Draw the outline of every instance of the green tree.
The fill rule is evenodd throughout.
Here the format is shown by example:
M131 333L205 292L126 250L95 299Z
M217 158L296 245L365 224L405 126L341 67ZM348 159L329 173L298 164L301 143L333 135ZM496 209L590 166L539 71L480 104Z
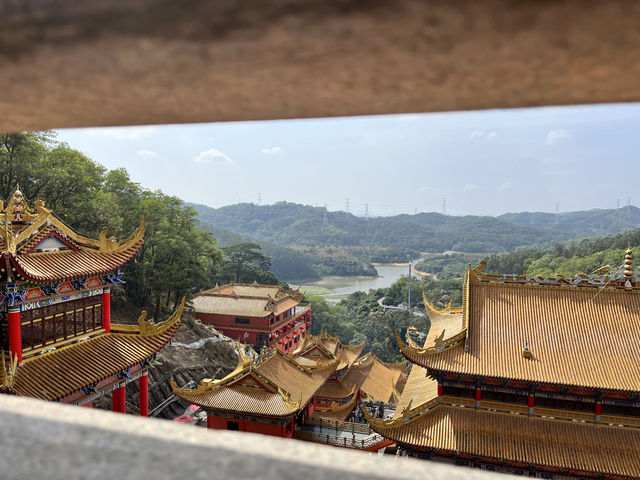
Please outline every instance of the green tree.
M226 268L233 274L233 279L237 282L250 282L253 277L257 282L256 276L260 276L261 272L264 279L269 277L263 273L269 271L270 267L270 258L263 254L261 248L258 244L250 242L246 242L222 248L227 260Z

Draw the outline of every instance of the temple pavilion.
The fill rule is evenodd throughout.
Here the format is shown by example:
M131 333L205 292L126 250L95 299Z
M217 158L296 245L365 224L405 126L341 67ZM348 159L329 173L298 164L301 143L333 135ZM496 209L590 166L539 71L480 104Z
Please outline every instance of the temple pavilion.
M124 282L120 268L132 259L143 244L144 223L127 239L120 242L108 237L105 228L97 240L77 234L51 213L42 200L36 200L34 210L28 205L18 186L6 206L0 200L0 236L2 261L0 267L0 342L2 346L2 391L32 398L88 406L98 397L111 392L113 411L125 413L125 389L128 382L139 381L140 415L148 415L148 372L153 358L169 342L179 325L184 301L169 319L161 323L146 321L144 313L136 326L112 324L110 316L110 286Z
M262 285L255 282L251 284L231 283L198 293L193 300L195 317L206 324L210 324L227 336L258 348L274 345L285 353L292 352L297 349L304 338L312 320L311 307L299 305L303 298L299 291L287 290L277 285Z
M628 249L622 272L598 275L579 274L574 278L486 274L484 262L466 272L462 308L437 309L424 300L433 325L423 346L398 338L401 353L414 364L397 409L398 414L391 420L367 418L372 429L398 444L407 455L486 469L547 478L606 478L627 479L640 477L640 382L638 353L640 349L640 285L633 273L632 251Z
M311 419L322 420L344 420L353 410L362 396L384 401L393 396L393 391L401 381L404 365L378 363L374 371L375 357L369 354L357 360L364 347L364 342L358 345L342 345L338 338L324 332L316 336L308 334L296 351L288 354L276 348L265 348L256 359L249 360L241 350L237 368L223 379L217 380L204 379L197 388L180 388L172 382L174 393L179 397L204 409L208 414L207 428L237 430L293 438L295 425L302 425ZM375 371L386 375L377 382L368 378L368 374ZM381 391L382 398L370 397ZM365 384L368 391L362 394Z

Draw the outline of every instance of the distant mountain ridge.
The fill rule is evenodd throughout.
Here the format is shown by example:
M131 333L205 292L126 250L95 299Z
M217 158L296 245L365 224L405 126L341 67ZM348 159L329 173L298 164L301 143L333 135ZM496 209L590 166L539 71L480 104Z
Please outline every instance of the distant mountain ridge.
M285 246L319 246L334 245L344 247L378 246L413 249L419 251L440 252L448 250L471 252L492 253L512 250L518 246L546 243L597 235L609 235L640 227L640 209L631 206L617 209L572 212L559 215L535 212L511 213L497 217L483 216L450 216L437 213L420 213L416 215L400 215L389 217L363 218L344 212L329 212L325 208L308 206L287 202L280 202L272 205L237 204L214 209L203 205L191 204L198 212L200 221L264 242Z

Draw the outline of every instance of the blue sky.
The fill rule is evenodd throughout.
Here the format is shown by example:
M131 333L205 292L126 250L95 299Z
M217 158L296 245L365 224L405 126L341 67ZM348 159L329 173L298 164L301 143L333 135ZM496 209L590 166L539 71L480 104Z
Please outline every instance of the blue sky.
M349 199L349 212L364 216L366 204L370 216L442 210L445 197L447 214L497 215L516 211L554 211L558 202L560 211L606 208L640 202L637 186L640 175L640 104L611 105L545 108L277 121L58 130L59 138L110 169L125 166L134 180L151 189L158 189L186 200L216 207L241 201L268 204L282 200L326 207L330 210L345 210Z

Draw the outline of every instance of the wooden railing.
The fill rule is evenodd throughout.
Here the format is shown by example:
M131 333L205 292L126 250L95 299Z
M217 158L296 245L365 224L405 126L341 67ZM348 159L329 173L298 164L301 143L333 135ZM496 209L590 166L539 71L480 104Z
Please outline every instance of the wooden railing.
M454 405L460 405L466 407L475 407L475 399L469 398L444 395L440 397L441 403L445 404Z
M347 422L336 420L329 420L311 417L306 420L305 424L320 427L334 429L363 434L371 434L373 433L368 424L351 422Z
M356 439L355 436L349 438L345 436L338 436L327 434L322 434L308 431L296 430L295 433L295 438L301 440L310 442L357 449L366 450L383 443L388 442L386 438L378 434L375 434L365 439Z
M528 414L528 409L527 405L506 403L484 400L479 401L479 408L484 409L492 410L502 412L506 412L522 414Z
M619 416L613 415L600 415L600 422L612 425L619 425L635 427L640 427L640 418L628 417Z

